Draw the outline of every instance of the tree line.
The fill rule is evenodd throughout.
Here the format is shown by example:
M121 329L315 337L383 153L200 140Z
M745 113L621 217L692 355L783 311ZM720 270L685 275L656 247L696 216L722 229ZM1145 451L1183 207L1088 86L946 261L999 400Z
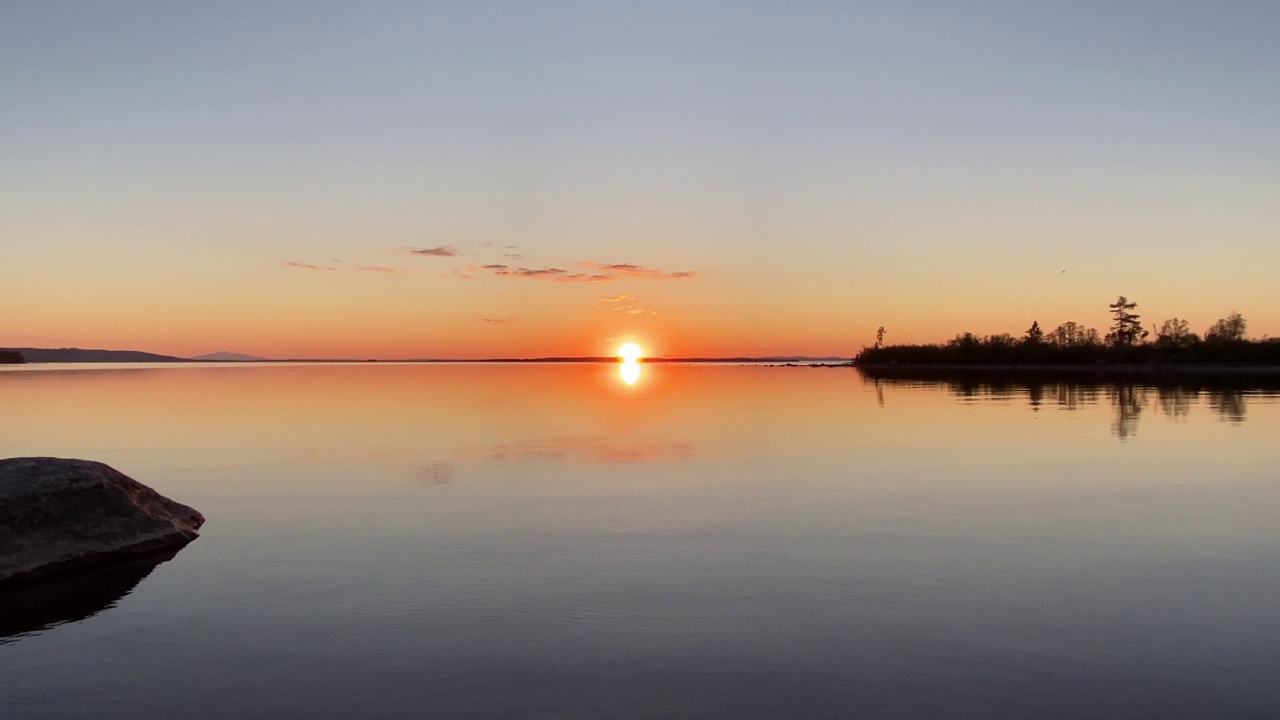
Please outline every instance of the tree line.
M1249 340L1246 335L1247 321L1235 311L1211 325L1201 336L1193 332L1188 321L1174 317L1146 330L1137 311L1137 303L1122 295L1108 306L1113 323L1106 334L1070 320L1046 333L1036 320L1019 338L1006 333L983 336L965 332L944 343L884 345L885 328L878 328L875 346L864 347L854 360L856 364L937 364L982 365L1124 363L1280 365L1280 339Z
M20 352L8 350L0 350L0 364L21 364L25 363L25 358Z

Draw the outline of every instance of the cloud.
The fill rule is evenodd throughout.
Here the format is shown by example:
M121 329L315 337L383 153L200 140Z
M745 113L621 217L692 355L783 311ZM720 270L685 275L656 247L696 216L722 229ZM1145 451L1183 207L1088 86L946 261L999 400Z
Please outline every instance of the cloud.
M490 241L483 241L479 243L479 247L484 248L488 248L492 246L494 244Z
M549 280L559 282L572 282L603 283L631 279L686 279L695 277L696 273L691 271L667 272L630 263L602 264L583 261L576 266L595 272L574 272L558 267L537 268L513 267L503 264L494 264L479 266L473 266L467 269L473 272L483 271L498 277L513 277ZM617 302L621 299L605 302Z
M479 266L472 266L467 269L472 272L483 271L498 277L517 277L552 280L562 282L602 282L607 280L602 276L591 276L585 273L572 273L562 268L536 268L514 267L503 264L490 264Z
M584 437L559 437L542 440L533 440L506 445L496 445L489 448L467 448L460 451L459 456L466 461L477 456L486 457L490 462L523 464L536 462L557 463L574 463L587 465L610 464L630 464L648 462L676 462L696 459L698 452L692 443L646 442L618 442L602 438Z
M443 257L453 257L458 255L459 251L454 247L445 245L446 246L440 246L428 248L409 247L405 248L409 253L420 256Z
M284 263L285 266L299 269L317 271L327 271L329 272L350 270L388 274L396 273L401 271L394 268L383 266L370 266L352 265L336 259L333 261L340 266L324 265L319 265L301 262L288 262Z
M540 278L549 278L559 280L565 280L575 276L569 275L566 270L559 268L545 268L539 269L517 268L504 268L494 272L498 275L508 275L521 277Z
M521 261L525 260L525 256L519 253L507 253L502 256L508 258L515 260Z
M579 265L584 268L593 269L611 275L615 279L686 279L696 277L696 273L691 271L668 272L631 263L600 263L584 262Z
M422 482L435 485L444 485L449 484L455 479L457 474L456 465L451 462L442 462L425 465L419 468L416 473L416 479Z
M513 316L506 316L508 317L496 318L482 318L482 322L493 323L504 323L509 322L514 320L516 318Z
M601 302L611 303L615 303L627 301L633 301L637 299L636 296L624 294L600 299Z

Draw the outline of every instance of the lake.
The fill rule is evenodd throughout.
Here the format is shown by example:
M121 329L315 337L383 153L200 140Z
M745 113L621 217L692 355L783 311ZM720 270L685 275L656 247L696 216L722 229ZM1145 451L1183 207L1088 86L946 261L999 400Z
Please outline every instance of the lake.
M0 601L0 718L925 718L1272 718L1280 713L1280 393L1265 387L1158 387L1139 384L871 379L853 369L716 365L368 365L25 366L0 370L0 456L47 455L101 460L208 516L201 538L169 559L113 568Z

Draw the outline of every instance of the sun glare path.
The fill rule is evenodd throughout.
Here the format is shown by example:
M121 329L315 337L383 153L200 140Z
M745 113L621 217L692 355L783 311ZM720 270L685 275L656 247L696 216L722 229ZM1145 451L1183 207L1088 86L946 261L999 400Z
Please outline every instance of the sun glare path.
M619 367L620 377L625 385L632 386L640 379L641 373L641 367L639 363L632 361L625 361Z
M642 349L635 343L628 342L622 345L618 351L618 356L625 362L637 362L642 356Z

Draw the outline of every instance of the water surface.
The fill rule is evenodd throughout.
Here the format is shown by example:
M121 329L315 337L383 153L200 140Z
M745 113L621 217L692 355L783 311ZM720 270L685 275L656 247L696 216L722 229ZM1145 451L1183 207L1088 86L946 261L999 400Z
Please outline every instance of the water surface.
M208 516L202 538L158 566L122 569L93 587L48 590L85 601L61 605L0 598L0 718L419 718L1274 717L1280 709L1280 475L1280 396L1265 387L1171 387L1054 382L866 380L853 369L646 365L631 385L614 365L394 365L382 364L28 368L0 370L0 456L47 455L101 459Z

